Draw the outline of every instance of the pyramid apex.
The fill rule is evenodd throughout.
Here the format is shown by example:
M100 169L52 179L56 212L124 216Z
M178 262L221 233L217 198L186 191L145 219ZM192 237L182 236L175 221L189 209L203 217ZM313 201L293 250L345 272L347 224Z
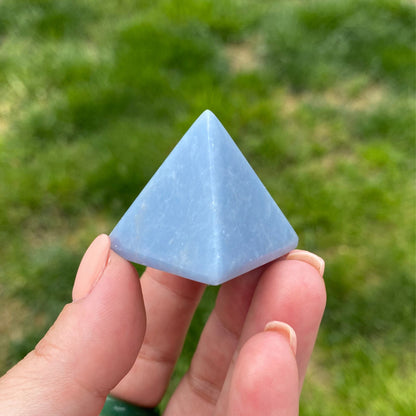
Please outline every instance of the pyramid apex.
M211 110L207 109L201 113L201 114L193 124L189 130L195 129L200 132L196 134L200 136L205 136L208 140L212 140L216 142L222 141L228 137L231 141L232 140L228 132L221 122Z
M204 117L215 116L213 112L211 110L207 109L205 110L200 114L202 115L206 116Z
M204 110L198 118L199 119L204 119L208 121L213 120L221 125L222 125L218 118L216 116L211 110L207 109L205 110Z

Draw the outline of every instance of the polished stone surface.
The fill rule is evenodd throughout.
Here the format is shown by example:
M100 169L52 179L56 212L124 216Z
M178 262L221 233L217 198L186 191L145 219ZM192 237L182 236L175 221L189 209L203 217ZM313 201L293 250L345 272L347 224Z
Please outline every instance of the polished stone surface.
M213 113L207 109L192 125L123 216L110 235L113 250L128 260L175 274L197 281L212 285L220 284L286 254L297 246L298 240L296 233L225 129Z

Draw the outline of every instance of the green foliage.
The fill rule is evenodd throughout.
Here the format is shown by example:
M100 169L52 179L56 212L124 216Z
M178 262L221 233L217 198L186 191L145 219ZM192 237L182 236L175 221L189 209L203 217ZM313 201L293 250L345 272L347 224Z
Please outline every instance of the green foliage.
M409 1L384 0L310 1L226 1L196 0L185 2L176 0L101 2L97 0L13 1L0 1L0 264L0 322L9 305L19 311L0 337L0 369L4 371L31 349L70 298L71 286L81 254L97 233L109 232L195 118L206 108L215 111L300 235L300 246L325 257L328 305L302 401L302 415L386 414L409 415L414 413L415 268L414 166L415 136L414 74L415 66L415 5ZM202 328L215 301L217 288L209 288L199 307L175 373L170 392L186 370Z
M81 37L86 35L88 26L96 16L94 8L88 6L86 2L65 0L58 1L48 0L32 0L28 2L21 0L4 0L0 6L0 33L15 33L20 36L24 36L55 39L60 41L65 37Z
M322 90L345 77L361 73L367 74L373 82L386 82L399 89L412 87L414 83L415 41L414 23L416 18L414 6L407 2L378 1L374 0L355 0L353 1L327 1L299 2L295 5L285 2L279 3L277 7L282 10L271 18L268 36L270 67L277 78L287 81L293 89L297 91L309 88Z

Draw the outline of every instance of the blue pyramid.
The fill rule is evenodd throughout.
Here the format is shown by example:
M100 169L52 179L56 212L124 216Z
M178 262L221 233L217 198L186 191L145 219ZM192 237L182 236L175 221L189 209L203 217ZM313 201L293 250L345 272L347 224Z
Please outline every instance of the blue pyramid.
M220 284L286 254L297 246L298 237L285 217L221 123L211 111L206 110L192 125L123 216L110 235L113 250L128 260L175 274L193 280L213 285Z

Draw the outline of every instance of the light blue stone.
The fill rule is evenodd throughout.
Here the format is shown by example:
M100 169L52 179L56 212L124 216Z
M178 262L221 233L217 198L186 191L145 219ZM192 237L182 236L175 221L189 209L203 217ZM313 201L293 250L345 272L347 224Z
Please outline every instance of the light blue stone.
M220 284L282 256L297 246L298 240L296 233L225 129L213 113L207 109L192 125L123 216L110 235L113 250L128 260L175 274L193 280L213 285Z

